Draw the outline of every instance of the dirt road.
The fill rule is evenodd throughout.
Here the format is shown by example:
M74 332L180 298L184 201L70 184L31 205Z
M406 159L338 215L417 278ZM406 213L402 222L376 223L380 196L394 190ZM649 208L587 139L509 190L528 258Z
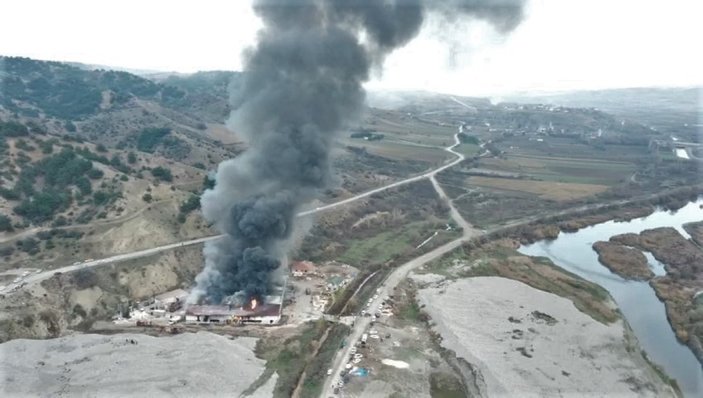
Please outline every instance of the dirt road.
M412 270L457 248L464 242L484 232L476 229L462 217L435 178L436 174L450 166L446 165L427 174L439 196L449 204L451 217L463 230L462 237L448 243L409 261L394 270L380 286L375 300L371 301L369 308L376 308L387 296L391 295L394 289L401 281L405 279ZM333 395L335 386L341 378L341 373L351 354L351 350L355 342L359 341L364 332L369 328L372 317L357 317L353 328L348 339L349 343L344 350L338 351L333 362L332 373L325 381L321 397L327 397ZM465 158L452 149L461 143L459 142L458 133L455 137L455 144L444 149L458 156L458 159L449 165L456 164Z
M216 235L179 242L143 250L113 256L101 259L84 262L46 271L32 275L17 283L13 283L0 289L0 294L7 294L33 284L38 283L49 278L58 272L65 273L87 268L149 256L173 249L202 243L219 238L223 235ZM440 167L423 174L416 176L365 192L344 200L298 213L299 218L334 209L383 191L404 185L427 178L432 178L435 188L441 189L434 179L434 175L465 160L464 155L452 149L460 144L458 134L454 135L455 144L443 149L455 155L456 159ZM462 222L456 221L460 225L468 225L462 218ZM441 196L446 198L446 194L438 190ZM452 213L458 215L457 211L452 207ZM32 229L32 233L41 229Z

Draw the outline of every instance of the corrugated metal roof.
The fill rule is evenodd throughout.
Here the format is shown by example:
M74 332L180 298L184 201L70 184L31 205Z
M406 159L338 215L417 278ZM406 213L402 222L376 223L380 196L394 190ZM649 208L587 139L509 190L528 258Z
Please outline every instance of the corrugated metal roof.
M239 317L273 316L279 315L280 310L280 305L272 304L260 304L255 310L245 309L241 307L230 307L226 305L191 305L186 308L186 315L200 316Z

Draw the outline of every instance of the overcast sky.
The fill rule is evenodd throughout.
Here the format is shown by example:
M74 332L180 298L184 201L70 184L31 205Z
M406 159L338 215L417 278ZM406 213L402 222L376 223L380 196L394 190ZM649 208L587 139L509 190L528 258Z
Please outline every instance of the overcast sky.
M484 24L471 21L453 27L437 26L430 21L419 38L387 59L383 72L377 74L369 86L373 88L416 89L471 95L491 95L524 91L546 91L619 87L699 85L703 83L703 53L700 42L703 37L703 0L530 0L524 23L508 36L501 36ZM248 0L4 0L2 6L3 21L0 26L0 54L154 70L189 72L200 70L239 70L241 66L240 51L254 43L260 23L250 10Z

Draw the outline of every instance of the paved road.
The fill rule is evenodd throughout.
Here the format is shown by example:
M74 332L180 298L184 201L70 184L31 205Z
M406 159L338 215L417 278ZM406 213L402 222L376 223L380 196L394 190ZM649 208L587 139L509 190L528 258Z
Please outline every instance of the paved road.
M108 226L116 224L121 224L136 218L146 211L154 208L154 207L163 203L174 202L174 199L164 199L162 200L155 201L146 206L141 208L134 212L122 215L106 220L97 220L90 223L80 224L76 224L54 227L50 226L36 227L17 233L4 236L0 236L0 243L5 243L11 241L22 239L32 236L39 232L55 230L76 230Z
M460 218L455 220L458 224L465 223L470 227L465 229L462 237L446 244L407 262L393 271L382 284L379 288L378 298L370 303L371 313L377 312L372 309L377 308L383 299L393 293L393 289L403 280L407 277L410 272L426 263L442 256L457 248L465 241L475 236L480 233ZM369 328L372 317L357 317L353 328L347 340L350 343L342 350L338 351L334 359L332 368L333 370L332 375L327 377L323 388L321 397L325 398L334 395L334 384L338 382L341 378L341 374L351 355L351 349L354 345Z
M477 230L461 216L441 186L436 180L435 175L439 172L460 162L464 159L463 155L454 151L453 148L460 144L457 134L455 136L455 144L444 149L459 157L448 166L444 166L425 175L430 179L439 196L444 199L450 208L450 214L453 219L463 230L462 237L443 245L407 262L394 270L380 286L376 299L371 301L369 308L372 308L369 312L373 314L384 298L392 294L394 289L412 270L449 252L457 248L464 242L484 232ZM349 344L342 350L338 351L334 359L332 368L333 372L325 381L322 391L322 398L333 396L335 384L341 379L341 375L351 355L351 349L355 344L369 328L372 317L357 317L353 328L347 340Z
M380 192L431 177L459 163L465 159L464 155L452 149L460 144L458 134L454 134L455 143L451 146L444 148L444 150L457 156L457 158L446 164L440 167L419 175L403 180L375 189L363 193L344 200L299 213L298 216L304 216L328 210L351 203L362 198L367 197Z
M18 285L23 286L38 283L49 278L58 272L64 273L76 271L80 269L88 268L111 263L149 256L165 251L201 243L221 237L217 235L190 240L166 245L134 252L122 254L102 259L94 260L50 270L35 274L30 275L24 278ZM5 294L11 292L17 285L12 284L0 290L0 294Z
M26 285L38 283L51 277L58 272L64 273L111 263L149 256L180 247L184 247L202 243L211 240L218 239L224 235L214 235L165 245L148 249L113 256L101 259L84 262L46 271L26 277L18 284L10 284L0 290L0 294L7 294ZM297 216L302 217L333 209L353 202L380 192L427 178L432 177L436 174L453 166L464 160L465 156L452 149L461 143L459 142L458 134L454 136L455 142L453 145L443 149L457 156L456 159L436 169L430 171L426 173L403 180L353 196L344 200L298 213ZM37 232L32 229L32 233Z

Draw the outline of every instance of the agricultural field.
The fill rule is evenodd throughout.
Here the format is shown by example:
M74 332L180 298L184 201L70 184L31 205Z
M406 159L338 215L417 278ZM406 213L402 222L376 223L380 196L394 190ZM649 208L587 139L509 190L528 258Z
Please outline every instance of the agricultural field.
M362 139L352 139L348 138L341 141L346 145L362 148L365 148L368 153L379 156L395 160L403 160L423 162L433 165L440 164L454 155L449 153L438 147L434 147L417 144L410 142L401 142L388 138L377 141L366 141ZM454 140L450 136L451 142Z
M472 157L478 155L481 151L481 147L478 145L466 143L461 143L458 147L454 148L454 150L465 155L467 157Z
M339 261L350 264L382 264L402 254L420 250L416 248L424 241L432 237L436 230L437 234L428 242L433 244L429 247L433 247L459 237L459 232L444 230L448 222L414 222L392 230L385 231L367 238L351 239L347 242L348 248L339 256Z
M623 162L583 158L574 158L520 155L509 154L505 157L499 158L481 159L480 167L491 170L514 173L529 178L546 181L587 184L593 184L610 186L624 182L636 171L636 165L630 162Z
M552 200L560 202L583 198L595 195L604 192L608 187L604 185L588 184L569 183L546 181L520 180L504 178L479 177L471 177L466 180L469 185L494 189L505 191L514 191L532 194L544 199Z
M450 145L453 141L452 137L457 131L457 125L446 121L438 121L428 118L419 117L398 111L388 110L373 109L364 122L364 128L383 134L389 139L402 140L414 143L432 146L443 147Z

